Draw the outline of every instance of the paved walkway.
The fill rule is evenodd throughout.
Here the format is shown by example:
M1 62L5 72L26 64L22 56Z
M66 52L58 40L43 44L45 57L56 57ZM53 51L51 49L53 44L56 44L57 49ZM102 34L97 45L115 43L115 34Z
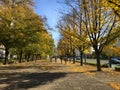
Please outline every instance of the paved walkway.
M52 82L47 85L39 86L29 89L27 90L115 90L109 86L108 85L107 83L101 82L101 81L94 78L81 73L76 73L70 74L70 73L65 76L67 77L61 78L60 79L53 81L55 82Z
M56 63L52 62L52 63L45 61L37 61L36 63L34 62L25 63L12 65L4 66L0 66L0 90L115 90L115 88L118 89L116 87L112 86L115 82L115 84L120 84L120 72L112 74L113 72L112 73L108 71L102 72L95 72L95 68L90 66L79 66L79 64L74 65L70 64L70 63L66 65L59 62ZM120 90L119 88L118 90Z

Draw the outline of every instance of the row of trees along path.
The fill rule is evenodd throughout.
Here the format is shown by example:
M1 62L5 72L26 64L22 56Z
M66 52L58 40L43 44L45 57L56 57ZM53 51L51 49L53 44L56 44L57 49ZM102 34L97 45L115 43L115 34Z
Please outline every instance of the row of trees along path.
M62 16L57 26L62 36L58 44L58 49L59 55L63 56L72 55L74 58L76 49L79 50L81 58L81 65L83 65L83 60L82 58L84 53L88 53L86 51L90 52L92 46L93 50L94 49L96 57L97 66L97 70L100 71L101 71L100 55L103 53L107 54L111 52L106 49L107 50L103 50L110 45L113 45L116 39L120 37L120 12L119 1L113 0L75 0L69 1L71 0L65 0L64 4L66 5L67 10L64 11L66 12L61 12ZM103 52L104 51L106 52Z
M21 64L22 60L22 59L26 59L26 61L28 61L32 59L35 59L35 57L41 57L46 55L47 54L51 55L53 52L54 41L51 35L48 33L47 28L45 25L46 18L44 18L40 16L35 13L33 7L34 3L33 0L0 0L0 45L3 45L5 48L5 57L4 64L7 64L8 62L8 55L17 55L17 58Z

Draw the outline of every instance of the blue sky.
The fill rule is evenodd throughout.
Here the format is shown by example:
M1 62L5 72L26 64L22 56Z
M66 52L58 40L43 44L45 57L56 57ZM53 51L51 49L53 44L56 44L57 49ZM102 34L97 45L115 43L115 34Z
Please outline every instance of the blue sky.
M55 30L51 31L51 32L55 41L58 42L59 37L59 33L58 33L56 28L55 27L57 23L58 19L60 15L59 14L59 10L61 7L62 6L58 3L56 2L59 0L34 0L35 4L35 5L34 9L36 13L42 16L46 16L48 20L47 21L49 26L53 28Z

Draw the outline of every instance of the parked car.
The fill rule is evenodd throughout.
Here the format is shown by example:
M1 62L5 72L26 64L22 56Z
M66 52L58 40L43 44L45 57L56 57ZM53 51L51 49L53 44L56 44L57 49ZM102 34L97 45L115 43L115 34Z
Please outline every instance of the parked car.
M73 60L73 57L69 57L69 60Z
M78 56L77 55L76 60L80 60L80 56Z
M75 59L76 60L80 60L80 56L76 56ZM73 60L75 58L73 57L69 57L70 60Z
M114 64L120 64L120 58L111 58L111 63Z

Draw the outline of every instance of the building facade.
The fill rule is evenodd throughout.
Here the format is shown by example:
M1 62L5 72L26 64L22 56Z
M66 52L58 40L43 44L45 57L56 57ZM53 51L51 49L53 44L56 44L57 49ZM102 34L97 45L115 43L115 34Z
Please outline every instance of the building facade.
M5 57L5 47L2 45L0 45L0 59L6 58Z

